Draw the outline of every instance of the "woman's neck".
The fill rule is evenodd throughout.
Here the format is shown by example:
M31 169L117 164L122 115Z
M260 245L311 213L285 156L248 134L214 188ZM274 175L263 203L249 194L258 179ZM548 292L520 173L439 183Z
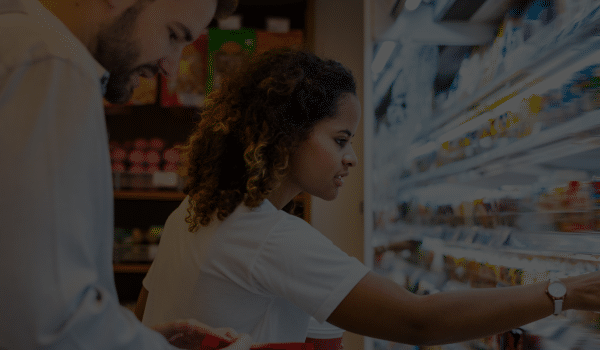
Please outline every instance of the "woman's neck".
M279 211L292 200L292 199L302 192L300 189L293 188L289 186L286 186L282 184L268 195L267 198Z

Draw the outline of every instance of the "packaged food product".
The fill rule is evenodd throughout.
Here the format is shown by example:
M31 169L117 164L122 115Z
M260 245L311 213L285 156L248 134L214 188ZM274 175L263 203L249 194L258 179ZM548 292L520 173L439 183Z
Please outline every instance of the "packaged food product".
M165 140L161 138L155 137L150 140L149 145L151 149L159 151L163 150L165 146Z
M178 163L180 159L180 154L178 149L174 148L169 148L163 152L163 157L167 163Z
M252 350L314 350L315 348L313 344L309 343L268 343L266 344L254 345L249 348ZM191 349L196 350L216 350L224 348L232 344L233 343L219 336L210 334L206 334L202 340L200 345Z
M315 350L339 350L343 349L343 344L342 339L344 332L344 330L326 322L321 324L311 317L309 324L308 332L306 340L306 343L312 344Z
M160 163L161 159L161 154L156 150L153 149L148 151L144 154L144 161L150 165L157 165Z
M111 160L115 162L121 162L126 160L127 156L127 151L123 148L117 146L111 151L110 156Z
M129 154L128 159L131 164L140 165L144 162L145 154L141 149L133 149Z
M135 149L144 151L145 150L149 147L149 142L147 139L143 138L138 138L134 140L133 145Z

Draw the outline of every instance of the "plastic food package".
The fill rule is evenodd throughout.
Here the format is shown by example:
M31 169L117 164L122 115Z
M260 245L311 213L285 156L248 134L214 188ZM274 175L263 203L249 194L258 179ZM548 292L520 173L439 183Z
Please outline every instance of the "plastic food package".
M249 348L255 350L315 350L313 344L309 343L268 343L266 344L254 345ZM201 345L193 349L196 350L215 350L225 348L233 343L221 337L215 335L207 334L202 341Z
M312 316L309 322L309 327L306 342L313 345L315 350L339 350L343 349L342 338L344 330L330 324L326 322L322 324L318 323Z

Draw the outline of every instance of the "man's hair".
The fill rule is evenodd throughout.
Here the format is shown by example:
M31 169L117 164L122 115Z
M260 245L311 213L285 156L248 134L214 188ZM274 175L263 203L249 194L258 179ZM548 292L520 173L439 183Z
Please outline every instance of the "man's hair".
M226 18L232 14L233 14L236 9L238 5L238 0L218 0L217 3L217 7L215 15L215 19L222 19Z

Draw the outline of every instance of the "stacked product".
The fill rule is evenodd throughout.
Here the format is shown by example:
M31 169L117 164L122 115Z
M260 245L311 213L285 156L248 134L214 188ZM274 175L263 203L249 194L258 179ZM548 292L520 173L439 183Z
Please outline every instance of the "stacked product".
M171 147L165 148L165 141L160 138L147 139L139 138L132 142L128 141L121 143L111 140L111 158L113 177L113 185L116 190L123 189L153 189L162 188L177 189L181 184L181 180L177 174L178 166L180 161L179 150L175 146Z
M152 226L147 230L143 230L139 228L128 229L120 228L114 228L113 263L119 263L146 262L151 262L156 255L158 244L163 228L162 226Z

